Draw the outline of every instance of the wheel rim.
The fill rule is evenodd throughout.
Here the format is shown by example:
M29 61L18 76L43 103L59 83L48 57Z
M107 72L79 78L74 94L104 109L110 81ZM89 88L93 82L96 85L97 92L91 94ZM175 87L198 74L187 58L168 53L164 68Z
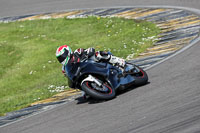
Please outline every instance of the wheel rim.
M143 78L144 77L144 73L140 68L140 72L135 74L134 76L138 77L139 78Z
M139 78L143 78L144 77L144 73L143 70L137 67L137 69L140 71L138 73L134 73L133 76L135 76Z
M107 94L109 95L112 94L112 88L108 85L104 83L102 86L103 87L99 87L96 83L92 82L86 82L86 86L91 89L97 91L98 93Z

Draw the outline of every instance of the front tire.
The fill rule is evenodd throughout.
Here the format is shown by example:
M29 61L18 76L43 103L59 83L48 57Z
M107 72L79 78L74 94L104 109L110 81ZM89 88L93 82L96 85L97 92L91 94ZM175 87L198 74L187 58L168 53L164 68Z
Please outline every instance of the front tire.
M109 100L114 98L116 94L115 91L116 90L112 88L107 82L103 82L102 86L101 87L96 84L95 82L90 81L86 81L82 83L81 87L84 92L90 96L95 99L102 100ZM100 88L97 88L98 87Z

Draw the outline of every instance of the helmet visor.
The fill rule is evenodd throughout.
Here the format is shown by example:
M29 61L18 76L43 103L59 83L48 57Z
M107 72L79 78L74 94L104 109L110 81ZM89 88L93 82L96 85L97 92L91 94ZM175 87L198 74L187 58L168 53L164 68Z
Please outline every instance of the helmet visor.
M59 56L57 58L60 63L61 63L66 59L68 55L68 51L66 49L65 52Z

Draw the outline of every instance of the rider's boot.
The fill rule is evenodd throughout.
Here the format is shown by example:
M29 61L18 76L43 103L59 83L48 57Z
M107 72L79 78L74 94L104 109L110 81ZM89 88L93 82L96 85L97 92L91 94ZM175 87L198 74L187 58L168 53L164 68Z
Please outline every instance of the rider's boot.
M99 52L96 52L95 56L98 61L107 61L112 64L115 64L122 68L124 68L124 67L126 63L124 59L117 57L112 55L107 52L101 51L97 51Z
M126 64L125 60L121 58L111 55L109 62L113 64L116 64L121 67L122 67L123 69Z

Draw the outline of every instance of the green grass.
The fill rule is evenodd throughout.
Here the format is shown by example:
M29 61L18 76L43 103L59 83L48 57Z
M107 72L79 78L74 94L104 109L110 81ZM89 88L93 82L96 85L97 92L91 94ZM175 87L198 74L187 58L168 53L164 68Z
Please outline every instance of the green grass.
M65 44L69 45L74 50L77 48L84 48L93 47L97 50L102 50L111 51L114 55L125 58L134 52L134 57L135 56L144 51L154 43L159 32L159 30L153 23L142 21L128 20L120 18L110 18L91 17L87 18L67 19L66 18L60 19L39 20L18 22L0 23L0 115L3 115L8 112L20 109L29 105L33 102L50 97L60 90L63 91L62 85L67 90L67 82L61 72L61 65L56 61L55 52L58 46Z

